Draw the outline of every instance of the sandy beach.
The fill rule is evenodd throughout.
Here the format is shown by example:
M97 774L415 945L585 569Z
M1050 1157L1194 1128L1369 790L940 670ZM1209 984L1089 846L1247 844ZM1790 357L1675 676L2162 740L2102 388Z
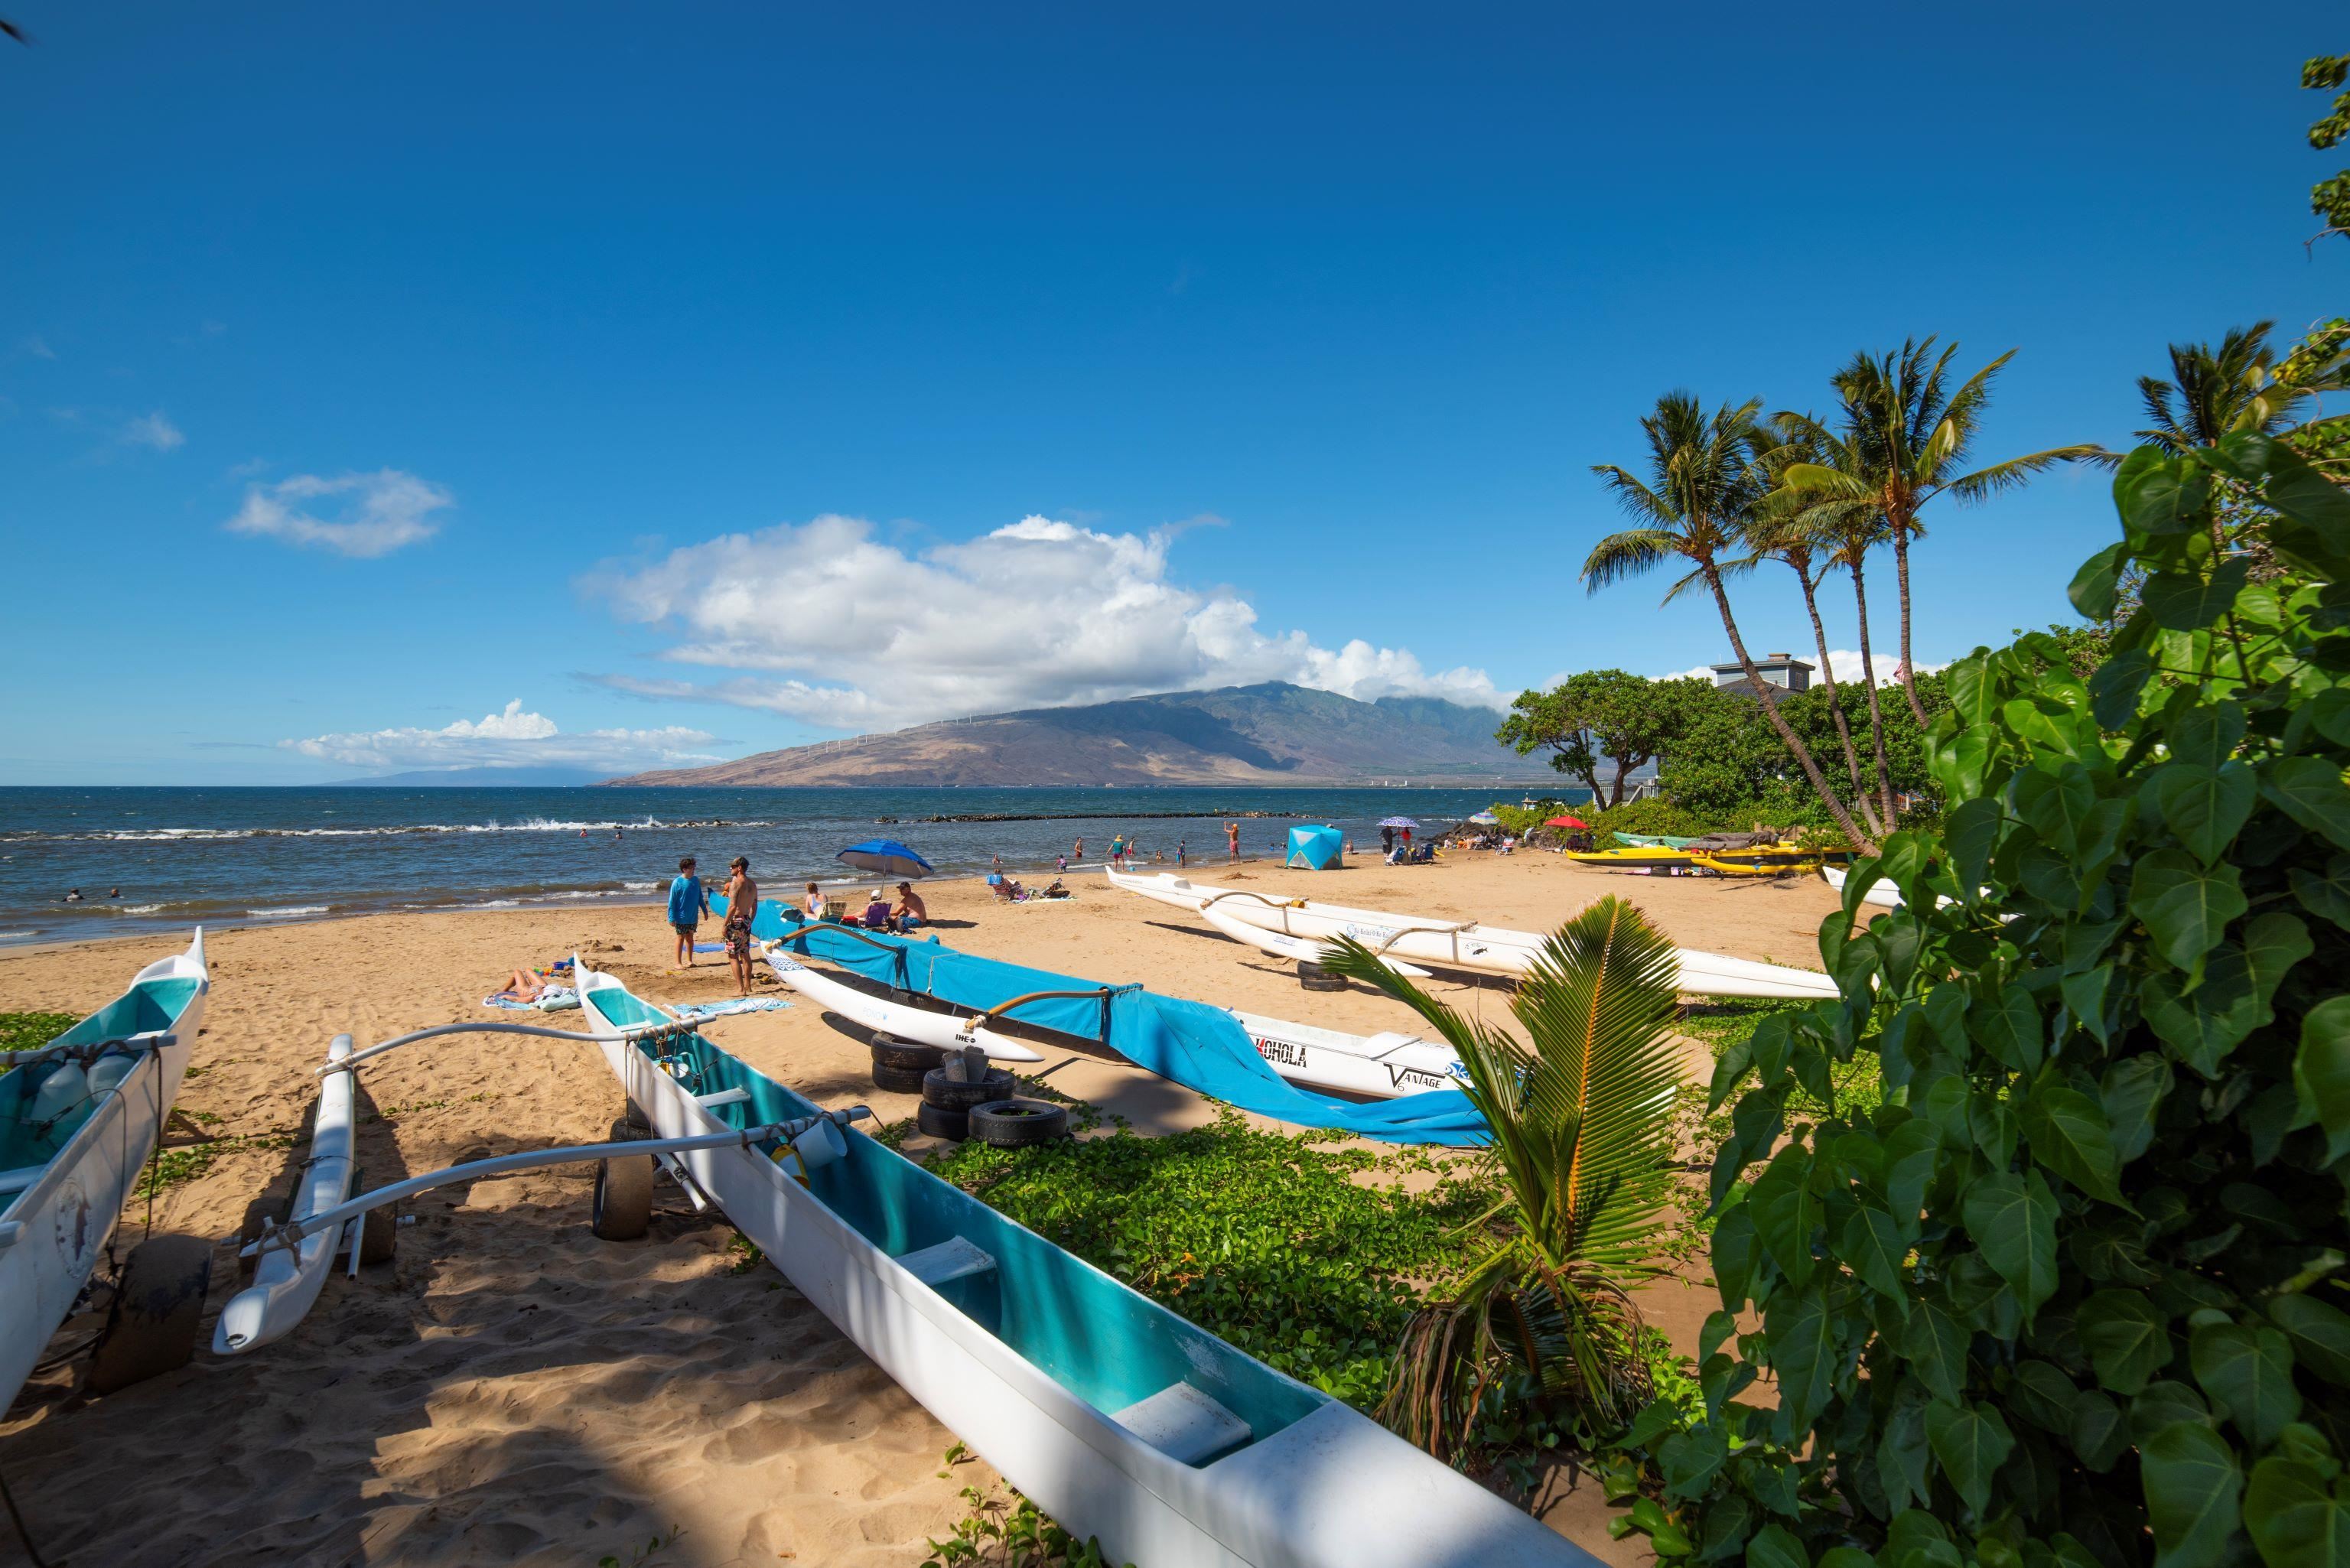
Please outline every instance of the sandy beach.
M959 1489L996 1479L977 1460L940 1474L951 1437L767 1267L730 1246L734 1232L664 1183L652 1235L633 1244L596 1241L587 1230L590 1171L583 1167L441 1190L416 1202L395 1262L332 1280L310 1318L288 1339L243 1359L212 1355L210 1319L241 1282L233 1243L217 1245L203 1345L185 1369L99 1400L78 1395L78 1359L36 1375L0 1425L0 1468L44 1554L78 1564L340 1563L623 1563L659 1536L659 1564L913 1564L962 1511ZM154 1229L225 1239L286 1199L313 1103L314 1069L334 1033L366 1042L442 1022L494 1018L479 1002L512 969L578 952L660 1002L719 1000L733 989L715 954L677 972L657 907L398 915L214 932L212 1010L167 1144L208 1151L209 1164L155 1201ZM1683 946L1815 968L1814 932L1836 902L1822 883L1620 877L1532 853L1315 874L1248 865L1244 885L1430 916L1546 929L1605 891L1628 895ZM1406 1010L1370 992L1305 993L1289 968L1170 909L1074 874L1069 904L1001 905L977 882L925 888L941 940L973 952L1363 1033L1409 1026ZM360 1153L369 1188L471 1157L603 1136L622 1103L601 1058L587 1046L484 1035L398 1053L364 1077ZM862 1033L803 1002L785 1011L719 1020L712 1038L822 1104L868 1104L885 1123L910 1116L916 1098L873 1089ZM156 935L0 954L0 1007L85 1012L184 939ZM1153 1131L1208 1119L1197 1096L1126 1066L1052 1054L1050 1084ZM1669 1284L1652 1314L1687 1349L1712 1296ZM1618 1563L1638 1560L1572 1508L1560 1528ZM1460 1004L1500 1012L1505 991L1440 981ZM117 1246L142 1234L146 1210L134 1200ZM74 1321L51 1351L78 1344L93 1324Z

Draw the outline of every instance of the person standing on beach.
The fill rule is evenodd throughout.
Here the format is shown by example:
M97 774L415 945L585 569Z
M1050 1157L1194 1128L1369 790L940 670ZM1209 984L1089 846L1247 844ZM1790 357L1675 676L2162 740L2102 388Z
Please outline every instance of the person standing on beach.
M749 875L747 858L738 856L731 862L731 875L725 892L728 907L722 930L725 948L740 995L750 995L753 969L752 928L758 899L757 885Z
M668 919L677 939L678 963L682 967L692 968L693 941L701 919L709 910L708 896L698 876L695 857L683 857L679 863L680 874L669 888Z
M1237 821L1229 821L1223 826L1228 843L1228 859L1236 863L1240 857L1240 827Z

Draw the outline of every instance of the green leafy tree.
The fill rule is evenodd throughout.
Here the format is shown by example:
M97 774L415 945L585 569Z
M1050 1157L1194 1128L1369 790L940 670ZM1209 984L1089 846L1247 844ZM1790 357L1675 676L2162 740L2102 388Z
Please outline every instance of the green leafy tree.
M1938 831L1897 833L1856 868L1820 945L1842 998L1770 1019L1721 1059L1711 1100L1736 1107L1713 1174L1712 1265L1722 1304L1702 1334L1699 1401L1650 1406L1632 1430L1662 1473L1666 1553L1806 1568L2338 1568L2350 1541L2350 496L2278 438L2243 430L2183 452L2141 447L2115 478L2124 535L2076 574L2072 599L2093 622L2109 616L2126 570L2145 571L2142 599L2085 680L2074 647L2041 632L1954 665L1925 758L1950 806ZM2278 577L2253 581L2247 550L2213 543L2211 511L2224 482L2254 493ZM1856 932L1864 893L1886 879L1905 902ZM1876 1064L1866 1095L1839 1098L1856 1057ZM1738 1397L1767 1376L1776 1394L1769 1406Z
M2095 448L2079 445L2050 449L1968 470L1994 376L2014 355L2011 349L1951 389L1949 371L1958 346L1935 353L1936 338L1930 337L1880 356L1860 353L1832 379L1841 405L1835 441L1842 462L1789 464L1782 477L1787 485L1814 493L1823 520L1833 512L1854 524L1881 521L1895 552L1899 619L1900 676L1913 716L1921 727L1928 722L1916 691L1909 555L1911 541L1924 532L1919 514L1935 497L1947 493L1962 504L1979 502L2027 483L2031 476L2062 461L2091 455Z
M1425 993L1358 943L1342 939L1326 965L1409 1003L1458 1052L1468 1077L1463 1090L1491 1127L1495 1167L1506 1191L1503 1230L1451 1297L1417 1314L1398 1352L1382 1419L1409 1440L1442 1457L1467 1445L1490 1393L1573 1415L1588 1438L1615 1431L1649 1397L1648 1376L1638 1352L1639 1317L1626 1286L1652 1272L1655 1227L1673 1188L1670 1106L1679 1078L1670 1029L1678 1015L1676 950L1631 904L1611 896L1597 900L1551 937L1510 1005L1532 1046Z
M1516 699L1496 738L1524 755L1547 747L1555 769L1583 780L1604 807L1622 805L1628 775L1673 748L1687 730L1694 701L1713 688L1702 679L1653 680L1617 670L1578 672L1547 691L1525 691ZM1612 776L1604 784L1599 772L1602 758L1614 760Z
M1758 689L1765 684L1740 634L1724 580L1752 560L1739 555L1758 502L1771 483L1759 457L1767 445L1754 421L1758 402L1721 406L1709 416L1694 396L1679 390L1659 398L1655 412L1641 421L1649 448L1646 480L1616 464L1593 467L1638 525L1600 539L1588 555L1581 575L1590 593L1674 560L1689 567L1666 594L1667 604L1693 586L1701 586L1712 597L1733 652L1750 681ZM1873 844L1852 817L1801 741L1766 701L1756 704L1852 844Z
M2326 224L2324 234L2350 234L2350 170L2345 170L2312 186L2311 208ZM2307 136L2313 149L2323 151L2335 148L2350 136L2350 92L2342 92L2334 99L2329 113L2311 126ZM2304 89L2332 91L2342 88L2350 76L2350 55L2314 57L2304 63L2301 82Z

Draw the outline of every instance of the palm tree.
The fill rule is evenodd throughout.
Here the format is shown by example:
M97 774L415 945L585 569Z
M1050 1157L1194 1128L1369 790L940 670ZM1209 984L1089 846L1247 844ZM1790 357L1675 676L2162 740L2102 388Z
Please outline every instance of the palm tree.
M1873 836L1864 834L1776 706L1741 636L1724 586L1724 576L1752 564L1736 556L1769 480L1758 454L1765 443L1756 426L1757 400L1707 414L1692 393L1676 390L1659 398L1655 412L1640 421L1650 448L1646 482L1616 464L1594 464L1594 471L1640 525L1603 537L1590 551L1580 576L1591 594L1677 557L1691 566L1666 593L1666 604L1697 583L1711 592L1733 652L1768 720L1854 846L1873 845Z
M1947 492L1964 504L2020 485L2055 462L2095 455L2094 445L2052 448L1960 473L1988 405L1991 380L2016 351L2000 356L1951 392L1945 388L1956 344L1935 355L1935 337L1880 356L1860 353L1831 380L1841 400L1842 439L1856 461L1851 472L1801 462L1787 467L1784 482L1856 511L1873 511L1883 518L1895 550L1899 610L1899 674L1913 713L1922 729L1928 722L1914 682L1909 542L1923 532L1918 513L1936 496Z
M1584 910L1548 940L1510 1005L1533 1047L1426 994L1357 942L1342 939L1326 962L1332 971L1376 986L1412 1007L1455 1049L1468 1076L1463 1091L1486 1119L1507 1197L1494 1213L1509 1222L1449 1298L1415 1315L1398 1351L1380 1418L1409 1440L1443 1458L1468 1442L1481 1406L1493 1391L1574 1407L1605 1436L1642 1407L1653 1393L1637 1346L1641 1320L1626 1287L1654 1272L1655 1224L1674 1182L1669 1106L1680 1078L1669 1030L1677 1016L1678 959L1672 945L1629 903L1609 895Z
M1822 500L1819 489L1804 490L1784 483L1760 506L1773 533L1783 530L1803 536L1825 556L1825 566L1844 570L1851 578L1855 594L1864 691L1870 719L1872 757L1879 819L1889 828L1898 819L1887 756L1879 683L1875 673L1865 575L1867 555L1890 536L1881 512L1835 498ZM1783 444L1772 456L1771 468L1782 476L1799 462L1832 471L1865 487L1867 479L1861 452L1811 414L1783 410L1772 421ZM1821 638L1823 668L1828 664L1824 636L1814 617L1815 637Z
M2217 348L2206 343L2169 345L2172 380L2147 375L2137 380L2143 405L2152 427L2133 432L2142 441L2158 444L2174 455L2217 444L2225 434L2241 430L2274 434L2291 426L2295 410L2311 396L2308 390L2273 381L2274 353L2266 340L2274 322L2263 319L2251 327L2230 329Z
M1882 833L1893 820L1876 814L1841 701L1817 598L1818 587L1838 560L1813 530L1803 510L1801 494L1782 490L1764 497L1746 532L1753 560L1773 559L1788 566L1798 579L1814 636L1822 680L1862 820L1873 834ZM1820 462L1827 449L1795 415L1781 415L1773 424L1777 445L1764 456L1765 472L1775 472L1794 462ZM1877 758L1882 771L1881 735Z

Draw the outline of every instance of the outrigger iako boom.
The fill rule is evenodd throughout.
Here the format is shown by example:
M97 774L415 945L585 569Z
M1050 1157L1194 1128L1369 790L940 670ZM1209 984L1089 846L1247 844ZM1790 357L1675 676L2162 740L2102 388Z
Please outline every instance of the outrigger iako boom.
M682 1172L805 1295L941 1421L1076 1535L1098 1537L1111 1560L1191 1568L1592 1568L1596 1560L1337 1400L1272 1370L847 1126L855 1112L827 1112L754 1069L608 976L579 965L575 971L589 1032L652 1139L477 1161L471 1169L669 1150ZM372 1204L434 1177L308 1214L257 1245L265 1253L294 1254ZM798 1127L799 1158L782 1141Z

